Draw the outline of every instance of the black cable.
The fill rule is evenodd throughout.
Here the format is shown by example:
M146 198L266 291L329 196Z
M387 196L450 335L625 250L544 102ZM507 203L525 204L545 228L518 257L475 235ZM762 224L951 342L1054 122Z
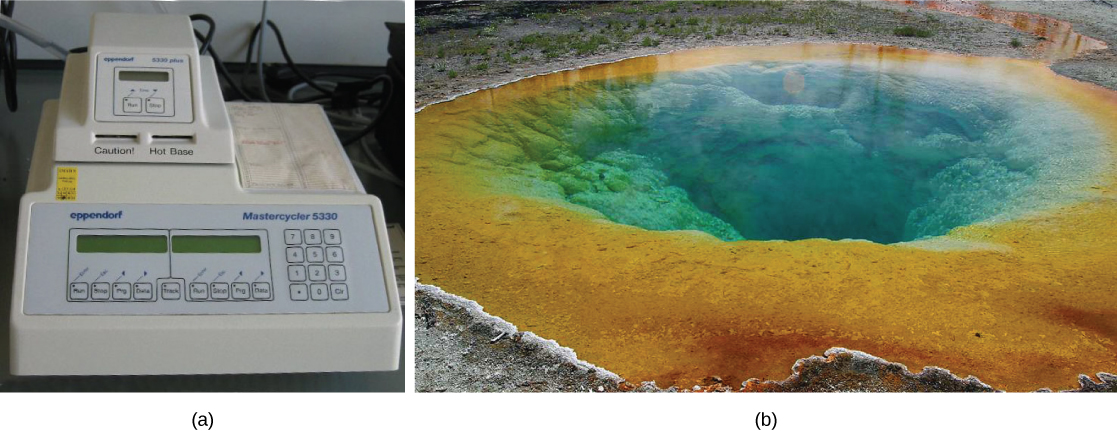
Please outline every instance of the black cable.
M224 78L239 98L247 101L251 100L243 90L237 84L231 76L223 62L213 49L211 45L215 32L216 27L213 19L207 15L203 14L195 14L189 16L191 22L196 21L202 21L208 24L208 28L207 32L204 36L196 29L193 30L195 36L201 43L199 50L199 54L208 54L213 59L215 66L219 75Z
M199 49L199 53L203 54L208 51L215 32L215 24L213 19L207 15L203 14L194 14L189 16L191 22L199 20L208 23L208 30L204 38L201 39L202 43L201 47Z
M320 86L314 82L312 78L303 73L302 71L293 60L288 51L281 32L276 24L272 20L267 20L267 24L272 30L280 47L283 56L288 67L304 82L310 87L326 95L332 95L333 92ZM250 64L253 51L253 47L251 43L248 48L245 64ZM258 34L261 31L259 23L254 28L251 35L250 40L255 40Z
M373 85L378 82L383 83L385 97L382 98L376 117L367 127L359 132L355 135L345 139L342 143L344 147L360 141L365 136L374 131L383 118L394 90L391 80L388 75L382 75L373 79Z
M252 101L243 90L243 89L239 87L227 69L223 62L219 57L214 50L207 46L209 56L213 59L215 66L219 75L224 78L236 94L236 96L243 100ZM205 37L201 33L196 30L194 30L195 37L201 40Z
M287 102L291 103L315 103L334 100L329 96L318 95L316 96L310 96L302 98L292 99ZM361 97L366 99L370 105L375 101L379 100L384 94L384 92L376 92L363 95ZM370 79L375 84L374 78Z
M16 35L14 31L10 31L3 28L0 32L0 75L3 75L5 92L6 103L9 111L14 112L18 111L18 99L16 91L16 62L17 58L16 43ZM15 0L0 0L0 13L10 18L14 11Z
M361 80L370 80L374 79L378 75L368 74L351 73L337 72L318 72L310 74L312 78L327 77L340 77L356 79Z

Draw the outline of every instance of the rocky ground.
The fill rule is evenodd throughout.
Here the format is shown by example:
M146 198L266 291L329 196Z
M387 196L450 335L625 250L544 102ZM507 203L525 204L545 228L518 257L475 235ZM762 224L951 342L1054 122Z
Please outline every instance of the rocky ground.
M469 92L543 73L688 48L733 45L762 45L805 42L852 42L891 45L982 56L1035 58L1035 36L992 22L883 2L626 2L598 3L540 2L483 2L422 10L416 13L416 108ZM836 348L795 363L784 381L748 381L739 388L728 387L713 375L702 386L662 389L653 382L629 383L612 373L577 359L574 352L487 314L475 302L444 293L434 286L416 285L416 388L426 392L459 391L782 391L993 391L974 377L960 378L943 369L929 367L918 373L868 354ZM1104 2L1050 2L996 2L996 7L1044 14L1074 23L1077 32L1108 42L1110 48L1054 63L1051 68L1061 74L1117 90L1117 11ZM1117 376L1100 372L1095 379L1081 375L1079 391L1117 391Z
M628 382L613 373L577 359L574 351L530 333L518 331L514 325L488 314L475 302L449 294L433 286L416 284L416 390L422 392L725 392L737 391L758 392L991 392L996 391L973 376L961 378L942 368L927 367L918 373L912 373L904 365L887 361L862 352L836 348L829 349L824 354L799 360L791 368L789 377L781 381L749 380L739 387L731 387L716 376L709 377L703 384L687 388L661 387L654 382ZM1117 392L1117 375L1098 373L1096 379L1083 375L1079 377L1080 392Z
M612 373L578 360L572 350L561 347L552 340L544 340L534 334L517 331L516 327L501 319L486 314L476 302L448 294L435 287L418 284L416 288L416 327L415 331L416 355L416 389L421 392L467 391L472 392L615 392L622 389L622 379Z
M845 42L881 44L974 55L1035 59L1036 36L993 22L889 2L792 2L770 1L748 2L516 2L498 1L439 7L416 12L416 107L472 91L543 73L682 49L731 45L761 45L808 42ZM1057 72L1117 89L1114 63L1117 59L1116 11L1104 3L1078 2L1073 8L1065 7L1067 2L1002 2L1012 7L1047 14L1081 25L1081 33L1108 41L1111 49L1054 65Z
M1104 41L1108 44L1108 49L1089 52L1074 58L1058 62L1052 65L1052 69L1060 74L1084 81L1095 83L1104 87L1117 90L1117 1L1090 1L1076 2L1071 8L1066 1L1043 2L1023 1L991 3L996 7L1008 10L1040 14L1072 23L1076 32Z

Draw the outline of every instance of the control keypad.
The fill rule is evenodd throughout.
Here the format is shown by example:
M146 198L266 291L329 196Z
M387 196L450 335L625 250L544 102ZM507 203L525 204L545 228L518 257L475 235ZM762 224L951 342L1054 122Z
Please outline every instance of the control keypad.
M287 271L290 298L294 301L341 301L348 300L348 289L346 285L335 282L345 282L346 272L344 264L343 238L339 229L287 229L284 236L287 248Z
M337 229L285 229L283 235L287 276L290 298L295 301L344 301L349 299L342 233ZM72 301L111 301L115 302L158 301L218 302L231 301L269 301L274 299L271 283L266 282L240 281L209 281L175 278L161 278L155 281L119 282L73 282L68 285L67 300Z

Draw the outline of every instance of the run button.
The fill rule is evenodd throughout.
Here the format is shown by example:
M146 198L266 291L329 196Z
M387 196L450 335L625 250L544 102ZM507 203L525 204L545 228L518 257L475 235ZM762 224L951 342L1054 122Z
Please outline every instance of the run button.
M123 112L128 113L140 113L142 108L141 103L141 99L138 97L123 97Z

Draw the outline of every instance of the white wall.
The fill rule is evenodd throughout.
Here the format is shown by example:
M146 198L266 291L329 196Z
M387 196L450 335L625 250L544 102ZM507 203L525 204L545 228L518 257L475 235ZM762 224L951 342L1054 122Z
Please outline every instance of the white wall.
M404 22L404 2L398 1L268 1L268 16L282 31L291 56L300 64L384 66L389 56L387 50L388 32L383 22ZM90 16L95 12L161 13L182 14L206 13L215 20L218 28L212 44L225 62L242 62L252 29L260 19L262 1L17 1L13 18L41 32L63 47L70 48L88 45ZM51 55L24 39L19 37L18 55L20 59L55 59ZM282 57L273 33L266 35L265 62L283 62ZM199 21L194 27L205 34L206 25Z

